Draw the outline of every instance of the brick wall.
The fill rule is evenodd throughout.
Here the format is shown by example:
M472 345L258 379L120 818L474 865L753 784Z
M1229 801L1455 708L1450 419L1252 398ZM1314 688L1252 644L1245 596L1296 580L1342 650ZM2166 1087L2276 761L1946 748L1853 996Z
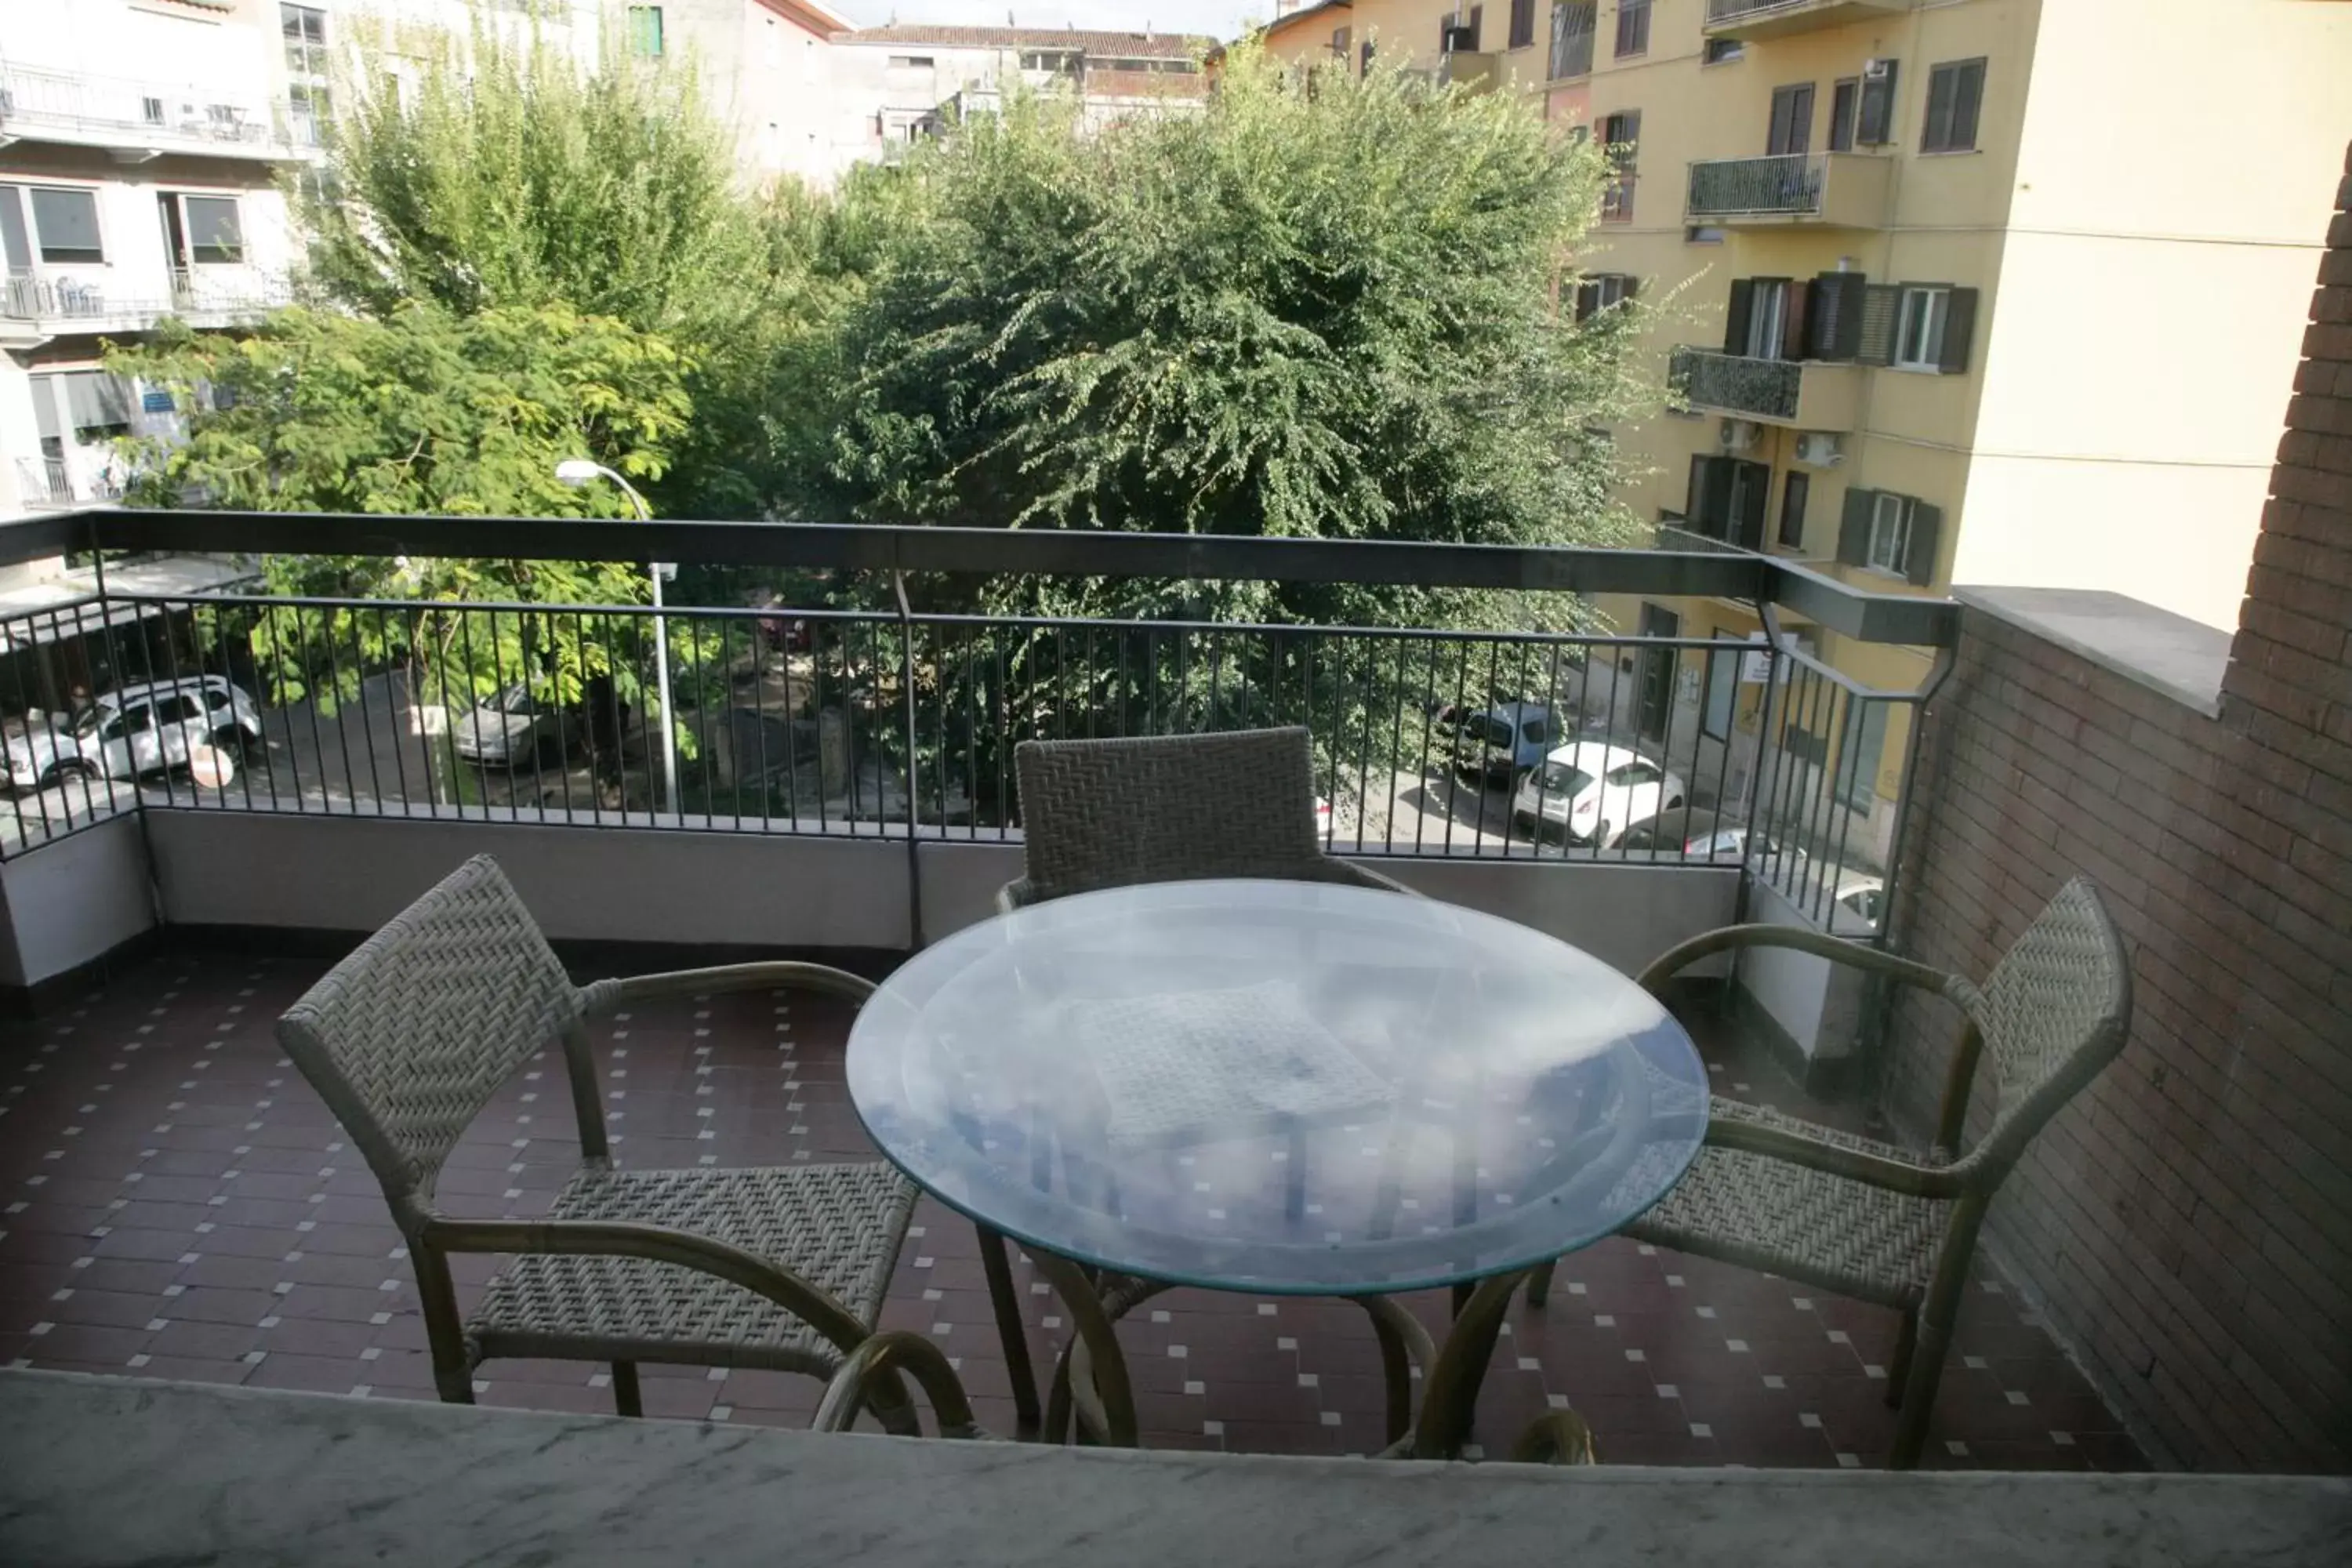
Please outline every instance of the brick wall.
M1906 840L1897 945L1931 963L1981 977L2062 881L2080 870L2098 882L2135 952L2137 1010L2128 1050L2029 1152L1996 1206L1987 1245L2042 1303L2050 1321L2146 1438L2183 1466L2235 1469L2342 1469L2352 1466L2352 211L2348 176L2336 215L2216 719L1992 615L1970 609L1954 674L1930 711L1919 784L1926 801ZM1927 1125L1955 1031L1942 1004L1906 997L1895 1010L1883 1083L1891 1113L1915 1129Z

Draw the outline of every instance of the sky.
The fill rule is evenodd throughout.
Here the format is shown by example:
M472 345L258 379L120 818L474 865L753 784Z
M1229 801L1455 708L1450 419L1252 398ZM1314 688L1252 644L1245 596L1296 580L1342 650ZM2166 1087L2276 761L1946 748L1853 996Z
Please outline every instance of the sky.
M1272 15L1272 0L1093 0L1089 3L1044 4L1034 0L836 0L832 7L863 26L879 26L891 21L951 23L977 26L1005 26L1010 13L1013 24L1024 26L1077 26L1112 30L1144 30L1208 34L1229 42L1251 24Z

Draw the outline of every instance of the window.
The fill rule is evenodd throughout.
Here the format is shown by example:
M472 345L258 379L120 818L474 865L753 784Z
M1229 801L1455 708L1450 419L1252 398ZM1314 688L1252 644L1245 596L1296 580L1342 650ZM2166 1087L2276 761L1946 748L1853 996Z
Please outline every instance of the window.
M149 126L162 126L166 119L163 99L152 96L142 96L142 123Z
M1723 353L1762 361L1798 358L1803 343L1803 293L1790 279L1749 279L1733 280L1727 298Z
M1359 45L1359 75L1369 75L1375 57L1374 43L1369 37Z
M1782 505L1777 537L1779 545L1788 549L1801 550L1804 542L1804 525L1810 489L1810 476L1803 471L1791 469L1785 476Z
M1440 54L1461 52L1475 53L1479 51L1483 22L1483 5L1470 5L1466 10L1458 8L1454 14L1441 18Z
M1598 135L1615 173L1603 192L1600 216L1603 221L1626 222L1632 218L1641 115L1639 110L1623 110L1605 116L1599 123Z
M1874 495L1865 563L1873 568L1898 575L1904 574L1909 557L1911 510L1911 498L1882 492Z
M1534 40L1535 20L1535 0L1511 0L1508 27L1507 48L1514 49L1530 47Z
M1614 53L1620 58L1645 54L1649 47L1651 11L1651 0L1620 0L1617 19Z
M331 67L327 46L327 14L322 8L281 3L279 7L287 68L289 77L306 80L328 77Z
M1814 85L1809 82L1777 88L1772 95L1768 132L1767 156L1802 154L1808 151L1815 95Z
M1645 761L1636 760L1612 770L1604 775L1604 784L1615 787L1636 787L1659 782L1662 776L1656 768Z
M1939 368L1949 310L1950 289L1939 287L1907 287L1903 290L1894 363L1899 367L1931 370Z
M1856 142L1863 145L1883 145L1894 141L1894 100L1897 73L1897 62L1891 59L1876 59L1867 62L1861 82L1856 114Z
M908 69L929 69L933 68L934 57L899 55L888 57L887 65L890 68Z
M1066 75L1075 75L1078 65L1078 56L1076 52L1064 50L1027 51L1021 56L1021 68L1025 70L1045 71Z
M1703 63L1709 65L1734 62L1744 58L1744 42L1739 38L1708 38L1704 46Z
M1689 531L1751 551L1763 548L1766 508L1772 471L1764 464L1722 456L1698 455L1691 458L1684 526Z
M1938 557L1941 523L1941 510L1915 497L1849 486L1843 499L1836 558L1841 563L1893 574L1918 585L1927 585L1933 578Z
M1633 297L1636 290L1636 280L1627 274L1597 274L1586 278L1578 286L1575 300L1574 320L1582 321Z
M235 198L189 195L184 198L191 259L197 264L224 264L243 262L245 254L238 207Z
M30 216L30 233L41 261L57 264L103 263L105 258L100 227L96 195L92 190L77 188L0 186L0 201L14 203L20 189L27 200ZM25 221L21 211L16 221Z
M1554 80L1589 74L1591 69L1596 30L1597 0L1556 0L1552 10L1549 75Z
M640 58L660 58L664 53L663 7L651 5L632 5L627 8L626 18L630 51Z
M1334 29L1331 37L1330 50L1334 58L1343 65L1349 62L1352 52L1350 31L1349 27L1342 26Z
M1855 118L1861 87L1860 79L1843 79L1834 83L1828 136L1828 150L1833 152L1852 151L1855 142Z
M1719 226L1692 225L1685 227L1685 243L1702 245L1718 245L1725 242L1727 231Z
M1927 116L1920 147L1923 152L1973 151L1976 147L1986 66L1984 58L1935 65L1931 69Z

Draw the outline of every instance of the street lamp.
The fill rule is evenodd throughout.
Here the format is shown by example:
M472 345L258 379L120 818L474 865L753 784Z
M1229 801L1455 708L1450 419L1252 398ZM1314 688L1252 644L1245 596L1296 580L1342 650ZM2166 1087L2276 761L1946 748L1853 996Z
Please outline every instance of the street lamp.
M649 565L656 661L657 690L663 730L660 748L666 802L671 811L677 810L673 720L663 595L664 563L656 561ZM555 477L569 487L582 488L600 479L609 479L629 498L641 521L651 521L651 511L641 495L617 471L590 459L578 458L561 460L554 468Z

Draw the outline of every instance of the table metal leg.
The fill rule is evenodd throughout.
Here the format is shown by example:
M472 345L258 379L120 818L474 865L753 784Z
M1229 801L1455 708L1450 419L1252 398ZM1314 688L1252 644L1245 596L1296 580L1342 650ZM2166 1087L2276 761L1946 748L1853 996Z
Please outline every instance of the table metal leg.
M1490 1277L1479 1283L1454 1319L1449 1335L1425 1381L1423 1406L1412 1450L1412 1458L1456 1459L1471 1438L1478 1394L1509 1303L1528 1272L1522 1270Z
M1435 1347L1423 1326L1391 1297L1354 1298L1371 1320L1381 1354L1386 1397L1386 1442L1393 1447L1402 1441L1412 1431L1413 1371L1420 1370L1425 1379L1433 1370L1437 1358Z
M1046 1409L1045 1439L1051 1444L1066 1440L1074 1400L1084 1399L1088 1416L1097 1418L1101 1438L1110 1446L1132 1447L1139 1444L1137 1417L1131 1386L1110 1313L1107 1311L1099 1290L1085 1270L1068 1260L1033 1247L1030 1255L1038 1270L1045 1276L1062 1301L1074 1330L1071 1344L1058 1363ZM1082 1363L1077 1363L1072 1352L1082 1343L1087 1351Z
M1022 1306L1012 1274L1007 1241L1002 1233L984 1226L976 1226L988 1288L1008 1366L1020 1435L1034 1436L1040 1426L1041 1414Z

